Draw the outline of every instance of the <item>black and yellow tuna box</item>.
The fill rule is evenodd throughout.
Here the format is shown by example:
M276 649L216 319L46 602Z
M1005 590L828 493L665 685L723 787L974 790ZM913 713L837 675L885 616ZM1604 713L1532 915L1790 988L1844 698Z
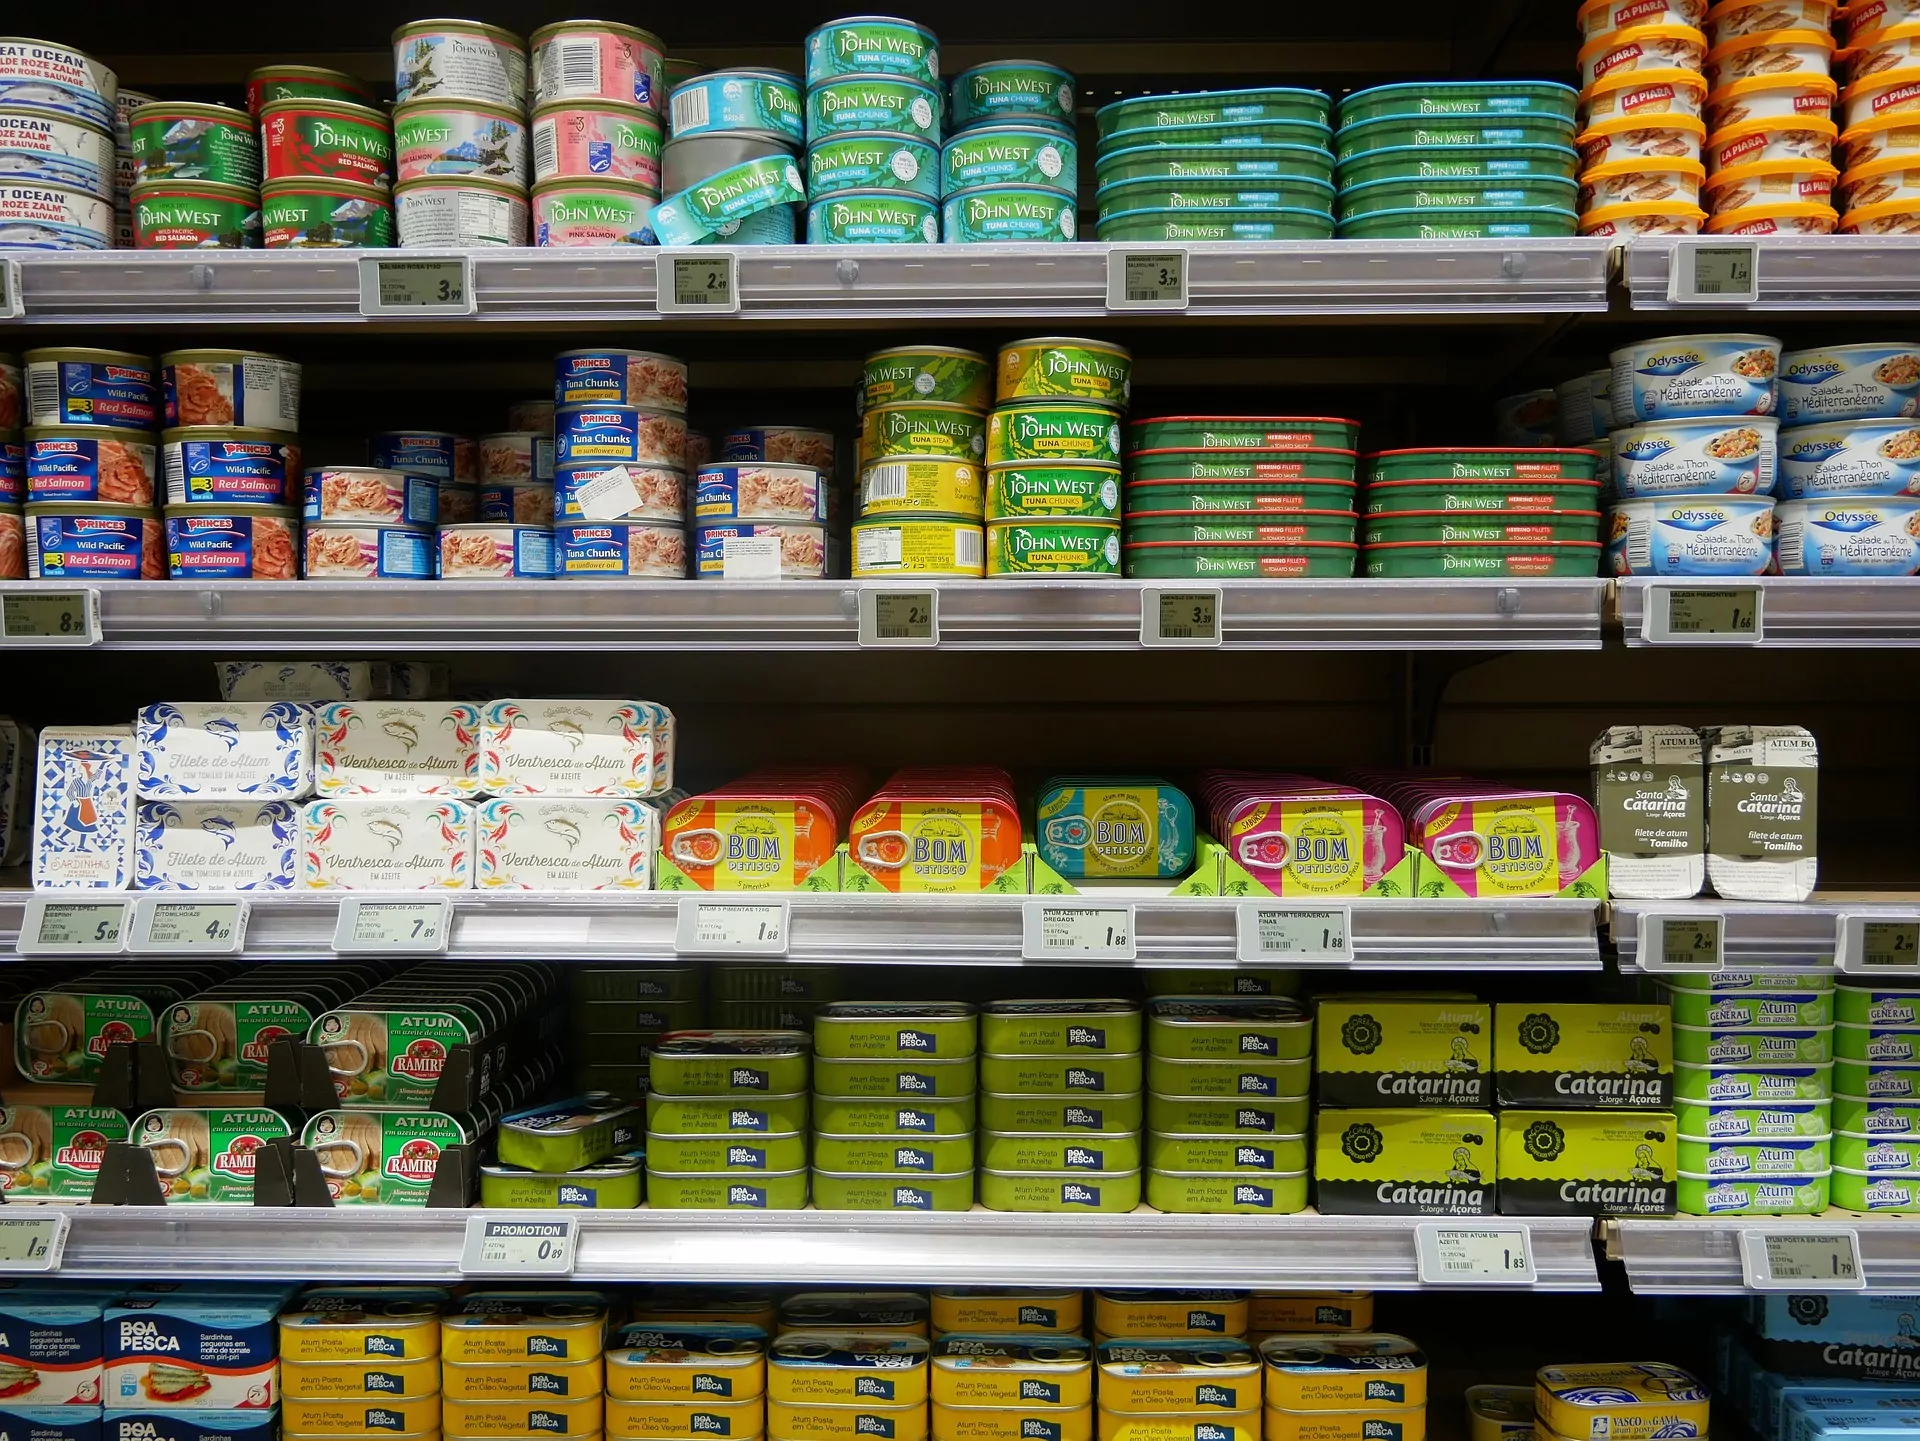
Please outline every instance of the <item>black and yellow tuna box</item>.
M1496 1007L1493 1058L1498 1102L1501 1106L1570 1109L1671 1110L1674 1091L1672 1027L1667 1005L1560 1004L1502 1004Z
M1318 999L1315 1054L1319 1105L1331 1107L1484 1107L1491 1104L1492 1009L1467 997L1374 996L1324 996Z
M1317 1183L1317 1207L1322 1214L1447 1216L1492 1214L1495 1200L1495 1117L1487 1111L1386 1109L1328 1110L1317 1113L1314 1170Z
M1508 1110L1499 1114L1497 1159L1499 1211L1504 1215L1565 1215L1636 1216L1673 1214L1676 1195L1676 1116L1667 1112L1593 1112Z

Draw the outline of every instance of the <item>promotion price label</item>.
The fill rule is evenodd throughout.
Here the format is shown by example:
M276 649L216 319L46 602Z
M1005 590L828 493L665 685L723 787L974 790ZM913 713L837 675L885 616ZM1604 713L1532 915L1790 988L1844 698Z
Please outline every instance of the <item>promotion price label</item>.
M71 591L35 590L10 590L0 595L0 639L11 645L44 646L88 646L99 643L101 636L99 591L95 590Z
M1758 301L1758 247L1752 243L1716 239L1697 243L1675 242L1671 252L1668 295L1669 303L1684 305L1752 305Z
M388 257L363 255L359 258L360 310L365 317L396 316L419 318L470 315L477 311L472 257L467 255Z
M863 588L858 594L858 639L861 646L932 647L939 645L938 590L932 589L907 591L871 588Z
M733 954L786 955L789 947L790 912L787 900L744 902L713 900L684 895L679 901L675 945L676 951L683 954L729 955Z
M25 314L19 263L17 259L5 258L0 260L0 319L19 318Z
M1819 1231L1760 1227L1741 1231L1741 1260L1746 1287L1758 1290L1833 1291L1866 1289L1867 1281L1861 1261L1858 1231L1850 1228Z
M33 1214L11 1214L0 1216L0 1273L51 1273L59 1269L70 1228L70 1217L57 1212L39 1211Z
M1347 966L1353 962L1350 907L1306 909L1260 902L1244 902L1237 908L1237 956L1241 962L1264 962L1269 964Z
M1920 913L1843 913L1836 919L1836 968L1845 974L1868 975L1920 971Z
M738 313L741 307L738 285L738 257L736 252L702 246L689 250L662 249L657 256L656 309L664 314L705 314Z
M1696 645L1759 645L1764 639L1764 589L1756 584L1708 588L1654 583L1648 587L1642 621L1642 639L1651 644Z
M332 949L343 954L425 955L446 953L451 935L452 903L444 898L397 900L348 898L341 905Z
M1221 622L1223 594L1219 587L1188 587L1177 589L1145 587L1141 597L1141 644L1148 647L1219 647L1223 641Z
M1023 905L1023 959L1038 961L1133 961L1136 957L1133 906L1101 906L1055 902L1031 901Z
M571 1276L577 1262L578 1218L569 1216L552 1218L477 1216L468 1217L460 1266L463 1275L494 1277Z
M46 897L27 899L15 950L30 955L99 956L117 954L126 950L129 901L67 901Z
M1112 310L1186 310L1190 304L1188 252L1179 248L1146 250L1115 248L1108 253L1107 282L1107 307Z
M1638 922L1638 964L1642 970L1650 972L1713 972L1725 969L1725 917L1719 913L1702 912L1687 914L1642 913Z
M1525 1226L1450 1226L1423 1224L1416 1228L1417 1276L1423 1285L1466 1286L1533 1286L1538 1279L1531 1251L1530 1232Z
M243 948L249 909L247 901L164 900L147 896L136 903L131 949L137 953L202 954L219 955L239 954Z

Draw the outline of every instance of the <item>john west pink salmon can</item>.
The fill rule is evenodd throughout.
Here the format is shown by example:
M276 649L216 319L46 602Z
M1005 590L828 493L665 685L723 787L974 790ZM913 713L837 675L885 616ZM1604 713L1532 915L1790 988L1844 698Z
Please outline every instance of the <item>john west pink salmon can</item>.
M558 100L587 98L613 100L634 104L658 113L664 108L664 50L658 37L636 27L601 21L563 21L537 29L530 38L535 108Z
M649 220L658 196L653 191L634 184L608 179L556 179L537 184L532 191L534 245L544 247L595 247L648 244L652 239Z
M610 179L633 183L658 194L661 178L662 125L654 113L635 105L605 100L572 100L549 103L535 111L532 120L533 180L537 183L554 179Z

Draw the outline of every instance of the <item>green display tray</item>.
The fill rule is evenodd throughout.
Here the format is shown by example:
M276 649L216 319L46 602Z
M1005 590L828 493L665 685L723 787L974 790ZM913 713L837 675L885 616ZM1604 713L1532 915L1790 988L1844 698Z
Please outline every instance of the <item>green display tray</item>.
M1357 223L1379 212L1394 211L1539 209L1573 211L1577 200L1577 184L1570 178L1536 176L1519 178L1453 179L1386 179L1342 186L1339 195L1342 224Z
M1330 179L1316 178L1265 179L1257 178L1178 180L1139 179L1101 183L1095 194L1096 210L1101 217L1117 216L1141 210L1211 213L1225 211L1282 209L1331 214L1336 191Z
M1124 512L1190 511L1228 516L1267 515L1281 516L1302 510L1351 510L1358 489L1354 482L1331 480L1318 481L1283 478L1245 478L1224 481L1180 478L1131 481L1123 489Z
M1363 508L1369 516L1440 512L1465 517L1498 514L1541 516L1569 513L1592 513L1599 502L1601 486L1593 481L1551 481L1534 484L1525 480L1499 480L1480 483L1429 479L1369 483Z

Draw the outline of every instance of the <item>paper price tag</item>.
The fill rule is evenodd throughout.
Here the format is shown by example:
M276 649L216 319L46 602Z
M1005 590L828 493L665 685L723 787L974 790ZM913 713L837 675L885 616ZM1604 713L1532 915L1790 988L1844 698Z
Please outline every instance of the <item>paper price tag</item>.
M738 285L738 253L701 246L689 250L663 249L657 255L656 309L664 314L711 314L738 313L741 307Z
M1237 958L1243 962L1264 962L1270 964L1346 966L1352 964L1351 910L1347 907L1305 909L1259 902L1244 902L1237 907Z
M723 901L684 896L679 901L674 949L681 954L729 955L734 954L787 955L789 946L790 912L787 900L748 902Z
M934 589L907 591L866 587L858 592L858 641L861 646L904 647L932 647L939 645L938 591Z
M136 903L131 949L137 953L234 955L243 951L249 908L247 901L164 900L147 896Z
M5 258L0 260L0 319L19 318L25 314L24 300L22 295L20 266L17 259Z
M1725 917L1720 913L1663 914L1650 912L1639 915L1637 963L1640 969L1650 972L1715 972L1725 969Z
M101 956L119 954L126 949L129 901L58 900L47 896L27 899L15 950L30 955Z
M1185 310L1190 305L1188 252L1180 248L1146 250L1115 248L1109 251L1107 271L1107 308L1114 310Z
M335 952L350 954L423 955L444 954L449 945L452 915L451 902L444 898L393 900L354 897L342 900L333 945Z
M1642 637L1647 643L1681 645L1758 645L1764 641L1764 589L1756 584L1707 588L1696 585L1675 586L1657 582L1648 586L1642 621Z
M1133 961L1136 957L1133 906L1105 906L1056 902L1029 901L1023 904L1023 959L1038 961Z
M728 536L721 540L722 580L775 581L781 580L780 540L773 536Z
M1422 1285L1461 1286L1533 1286L1538 1278L1531 1252L1530 1231L1525 1226L1446 1226L1424 1223L1416 1228L1417 1273Z
M365 255L359 256L360 310L365 317L396 316L420 318L471 315L477 311L472 257L466 255L387 257Z
M39 1211L32 1214L11 1214L0 1216L0 1273L50 1273L59 1270L70 1227L70 1216L56 1212Z
M1224 594L1219 587L1188 587L1177 589L1144 587L1141 596L1141 644L1148 647L1219 647L1223 641L1221 621Z
M1853 1229L1813 1230L1755 1227L1740 1231L1743 1276L1747 1288L1759 1290L1833 1291L1866 1289L1867 1282L1860 1255L1859 1232Z
M470 1216L467 1222L460 1267L463 1275L499 1277L571 1276L577 1260L578 1218L569 1216L551 1218Z
M1752 243L1716 239L1698 242L1676 242L1671 249L1668 302L1680 305L1752 305L1758 301L1758 247Z
M91 646L101 640L100 599L98 590L56 591L36 589L10 590L0 594L0 639L11 645L38 646Z
M1836 968L1843 973L1857 975L1886 975L1920 970L1920 913L1842 912L1836 920Z
M598 474L589 483L574 490L574 499L584 517L590 521L605 522L629 516L639 505L641 498L629 472L624 466L616 465Z

